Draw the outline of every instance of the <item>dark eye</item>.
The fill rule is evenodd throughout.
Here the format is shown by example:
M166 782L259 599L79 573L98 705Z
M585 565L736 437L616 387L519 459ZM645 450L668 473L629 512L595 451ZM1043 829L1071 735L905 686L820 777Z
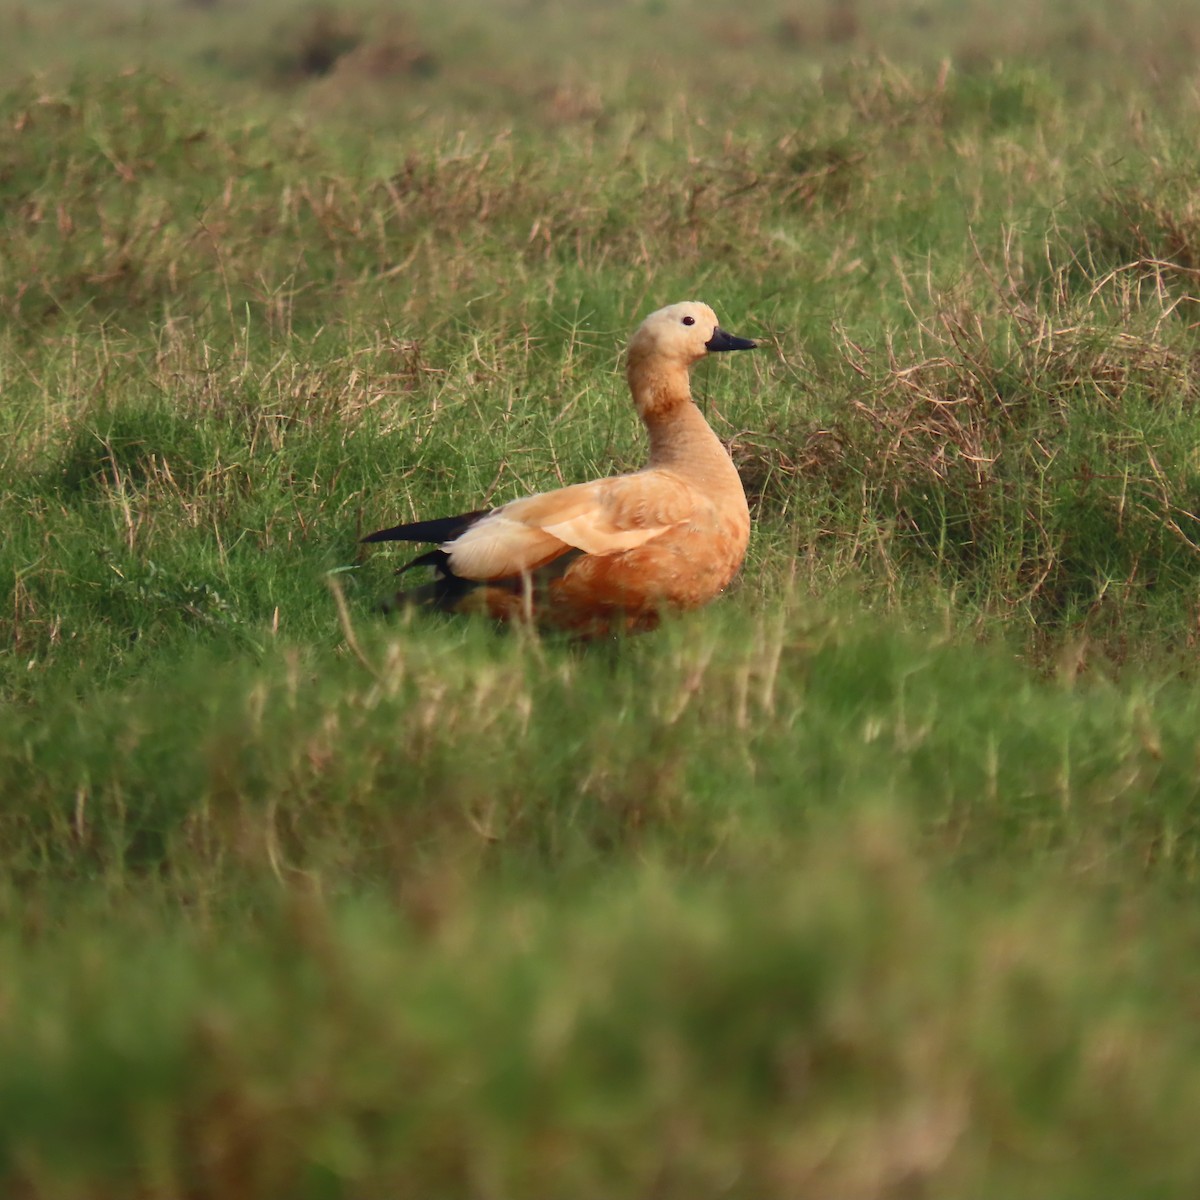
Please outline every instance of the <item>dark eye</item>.
M695 319L691 316L684 316L682 319L682 323L687 326L691 326L695 324Z

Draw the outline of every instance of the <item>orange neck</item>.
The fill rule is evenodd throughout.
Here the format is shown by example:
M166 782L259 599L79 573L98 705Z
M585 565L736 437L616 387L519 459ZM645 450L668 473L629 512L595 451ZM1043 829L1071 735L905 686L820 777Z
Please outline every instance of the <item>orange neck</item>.
M726 450L692 400L687 367L633 360L629 364L627 373L635 404L648 432L650 443L649 468L668 468L678 475L711 478L714 472L721 476L734 471Z

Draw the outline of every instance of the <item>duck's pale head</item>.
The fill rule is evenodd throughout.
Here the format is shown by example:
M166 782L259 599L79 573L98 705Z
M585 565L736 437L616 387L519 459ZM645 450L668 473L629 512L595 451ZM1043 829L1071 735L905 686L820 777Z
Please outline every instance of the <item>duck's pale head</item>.
M712 352L754 348L757 344L752 340L735 336L722 329L713 310L706 303L686 301L664 307L649 315L636 330L629 343L627 354L628 373L636 404L644 417L657 410L665 410L677 403L688 399L687 372L692 365Z
M695 301L685 301L664 307L649 315L636 330L629 344L628 353L630 362L657 360L665 367L689 367L710 352L754 348L756 344L753 340L733 336L721 328L714 312L708 305Z

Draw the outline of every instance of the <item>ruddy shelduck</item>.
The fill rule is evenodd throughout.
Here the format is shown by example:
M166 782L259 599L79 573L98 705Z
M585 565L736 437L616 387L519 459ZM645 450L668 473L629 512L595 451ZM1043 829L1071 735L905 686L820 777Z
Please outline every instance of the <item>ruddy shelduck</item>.
M712 309L699 302L682 302L658 310L644 320L627 346L627 377L637 412L649 432L649 462L639 471L532 495L492 509L400 525L371 534L364 542L400 541L437 543L436 547L409 562L398 574L420 565L434 568L433 583L396 596L393 605L424 604L445 611L486 613L499 620L523 620L587 637L654 628L665 613L697 608L718 596L734 578L746 555L750 523L745 491L731 457L690 397L690 368L709 353L754 348L757 343L722 330Z

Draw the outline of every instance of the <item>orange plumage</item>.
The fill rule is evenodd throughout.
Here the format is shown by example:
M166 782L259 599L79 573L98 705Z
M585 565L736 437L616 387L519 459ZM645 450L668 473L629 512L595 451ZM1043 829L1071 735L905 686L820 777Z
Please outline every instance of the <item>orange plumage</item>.
M691 399L689 369L710 352L753 348L756 343L725 333L709 306L687 301L651 313L634 334L628 349L627 374L636 409L650 436L649 464L640 471L526 497L487 511L402 525L369 535L367 542L394 540L437 542L437 547L402 567L433 566L434 583L396 596L396 603L426 603L444 610L484 612L500 620L525 620L587 636L653 628L665 612L695 609L716 597L728 586L743 562L749 535L749 514L742 484L730 457Z

